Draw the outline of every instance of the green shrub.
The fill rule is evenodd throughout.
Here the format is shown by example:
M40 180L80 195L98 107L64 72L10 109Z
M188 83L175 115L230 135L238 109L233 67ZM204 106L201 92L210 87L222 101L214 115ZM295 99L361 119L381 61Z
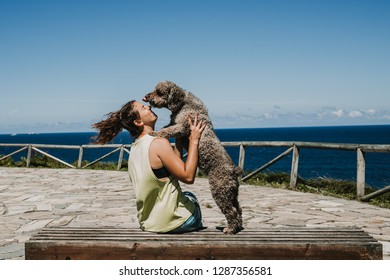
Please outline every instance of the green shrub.
M352 181L327 178L323 178L323 177L305 180L299 177L297 181L296 191L315 193L347 199L353 200L357 199L356 192L356 182ZM290 175L286 173L264 172L256 175L246 181L248 184L280 188L289 188L290 180ZM371 200L369 203L378 206L386 208L390 208L390 193L388 193ZM368 194L377 190L368 186L365 189L365 193Z

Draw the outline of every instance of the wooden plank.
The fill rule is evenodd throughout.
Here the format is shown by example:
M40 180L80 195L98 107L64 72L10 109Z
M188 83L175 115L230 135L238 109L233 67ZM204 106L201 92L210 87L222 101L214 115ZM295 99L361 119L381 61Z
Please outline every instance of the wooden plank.
M115 150L111 151L108 153L97 159L90 163L89 163L83 167L81 168L85 168L90 166L108 157L114 153L115 153L121 149L121 147L116 148Z
M357 246L354 244L345 244L341 245L333 244L305 244L301 243L289 244L242 244L239 246L232 246L228 243L215 245L216 244L180 244L180 246L176 243L147 243L129 242L125 243L111 242L101 242L97 243L85 242L49 242L41 244L33 243L26 244L26 260L39 259L56 259L63 260L67 259L82 260L126 260L132 259L147 260L156 260L207 259L258 260L262 259L275 260L336 260L381 259L379 249L371 245L363 246Z
M390 145L382 144L363 144L358 146L365 152L390 152Z
M33 144L33 147L37 148L41 148L58 149L79 149L79 146L75 145L65 145L49 144Z
M38 152L54 160L71 168L77 168L72 165L62 160L47 153L35 147L32 147L33 150Z
M280 160L286 156L292 151L293 151L293 147L290 147L290 148L270 161L254 171L247 175L243 178L240 180L244 181L252 177L273 164Z
M236 235L225 235L218 231L207 230L184 234L157 234L134 229L100 228L46 228L41 231L25 244L25 259L91 259L95 260L106 259L205 259L382 259L382 245L362 230L355 228L323 228L319 229L293 228L264 229L243 231Z
M18 150L11 153L0 158L0 162L2 160L10 157L27 149L29 147L25 146L27 147L24 147Z
M390 192L390 186L385 186L387 187L383 187L383 188L376 191L365 196L361 198L362 199L360 200L365 202L370 200L374 198L387 193Z

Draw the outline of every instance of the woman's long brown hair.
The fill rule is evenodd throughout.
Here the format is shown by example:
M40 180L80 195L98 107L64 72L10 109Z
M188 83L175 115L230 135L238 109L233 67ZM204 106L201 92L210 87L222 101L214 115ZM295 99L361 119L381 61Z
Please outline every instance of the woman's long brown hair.
M98 135L94 139L94 144L105 144L111 142L124 128L130 132L131 136L136 137L142 132L142 128L140 128L134 124L134 121L140 118L138 111L134 109L133 102L134 104L135 100L133 100L123 105L119 111L108 113L106 119L96 123L92 124L92 128L99 130Z

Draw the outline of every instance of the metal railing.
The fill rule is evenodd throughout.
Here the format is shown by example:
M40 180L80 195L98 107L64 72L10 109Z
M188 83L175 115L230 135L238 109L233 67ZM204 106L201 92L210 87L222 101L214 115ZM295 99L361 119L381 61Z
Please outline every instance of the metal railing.
M357 176L356 180L357 184L357 198L363 201L366 201L390 191L390 185L368 195L365 195L365 184L366 162L365 157L366 153L371 152L390 153L390 145L366 144L318 143L320 142L305 142L259 141L254 142L222 142L223 146L228 147L239 147L239 154L238 165L244 169L246 147L283 147L287 148L284 152L241 179L243 181L250 178L292 153L292 157L290 179L290 188L296 188L298 176L299 153L301 149L317 149L340 150L356 151L357 155ZM26 167L30 167L32 151L40 153L71 168L86 168L100 161L119 151L117 170L121 168L125 152L129 154L131 145L110 144L104 145L56 145L34 144L0 144L0 147L15 147L19 149L11 153L0 158L0 161L27 150ZM77 166L72 165L40 149L68 149L79 150ZM83 166L82 167L83 159L84 149L97 149L99 148L110 148L114 150Z

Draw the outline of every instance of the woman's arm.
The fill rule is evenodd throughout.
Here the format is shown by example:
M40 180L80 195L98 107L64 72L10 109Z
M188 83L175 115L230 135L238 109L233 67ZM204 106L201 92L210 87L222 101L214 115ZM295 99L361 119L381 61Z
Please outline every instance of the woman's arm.
M159 138L155 139L152 143L150 152L155 154L159 159L164 167L167 168L170 173L181 181L188 184L192 184L194 181L197 167L198 157L198 146L200 137L205 127L201 122L197 123L197 117L196 115L194 122L189 118L191 133L189 139L189 143L188 154L186 162L183 162L182 160L176 153L172 148L168 140L164 138Z
M181 158L183 158L183 147L181 138L176 138L175 141L175 145L174 149L177 155Z

